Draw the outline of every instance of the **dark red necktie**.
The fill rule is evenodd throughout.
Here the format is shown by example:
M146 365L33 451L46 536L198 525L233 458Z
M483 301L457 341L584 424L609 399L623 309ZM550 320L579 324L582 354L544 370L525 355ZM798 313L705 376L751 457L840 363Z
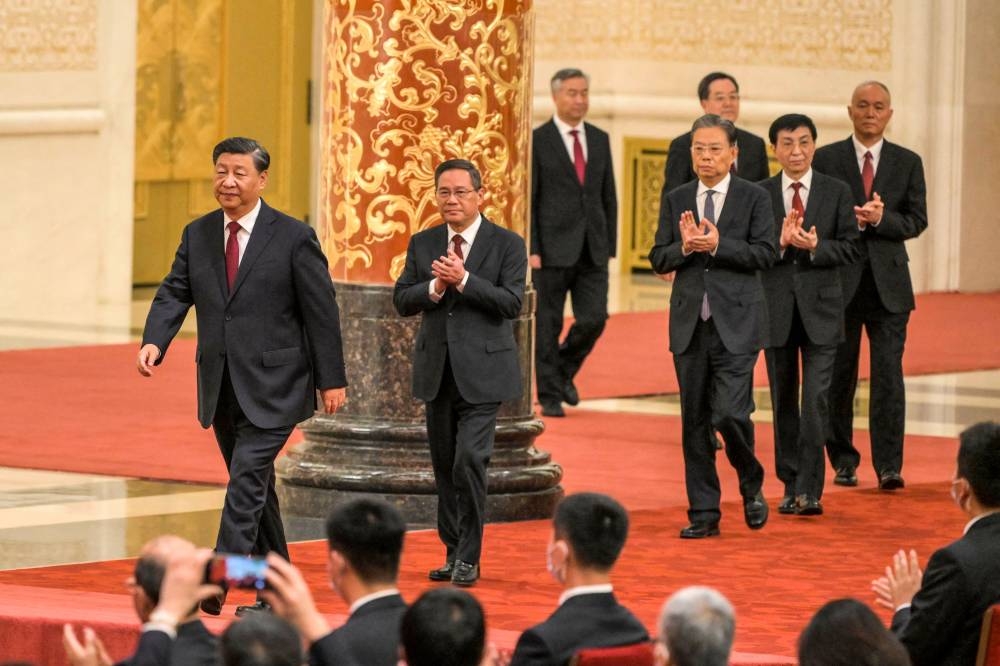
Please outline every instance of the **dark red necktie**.
M864 162L861 173L865 194L866 200L870 200L872 196L872 189L874 176L873 161L873 157L870 151L866 151L864 155Z
M573 138L573 146L574 164L579 182L583 186L585 178L586 161L581 143L579 139L579 130L574 129L569 132Z
M464 261L464 256L462 248L463 237L459 234L455 234L452 239L454 253L461 259Z
M791 184L794 191L792 199L792 208L800 214L800 216L804 218L805 209L800 195L800 191L803 186L802 182L796 182Z
M225 253L226 259L226 270L228 289L232 292L239 266L239 251L238 232L242 226L237 222L228 222L229 236L227 240Z

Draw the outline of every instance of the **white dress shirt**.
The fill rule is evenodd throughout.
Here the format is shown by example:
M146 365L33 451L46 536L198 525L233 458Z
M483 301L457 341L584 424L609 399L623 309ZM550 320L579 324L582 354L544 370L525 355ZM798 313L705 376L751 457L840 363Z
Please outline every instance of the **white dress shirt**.
M571 163L575 164L574 145L574 138L570 133L571 130L578 130L578 137L582 147L585 163L589 159L585 131L585 124L582 122L575 126L571 126L563 121L557 116L553 116L553 120L562 138L567 150Z
M884 144L884 139L881 139L870 147L864 146L852 133L852 140L855 150L859 170L859 174L864 167L864 156L866 152L871 152L872 158L873 175L877 173L882 148Z
M458 234L462 239L462 249L463 263L468 257L482 222L482 215L479 214L474 222L463 231ZM429 284L429 291L430 297L434 302L438 302L443 297L443 293L438 294L434 288L437 279L432 279ZM453 247L453 238L456 234L449 226L448 228L447 245L444 254ZM462 292L469 278L469 271L466 270L462 280L455 288L460 292Z
M239 245L239 259L241 263L248 242L261 208L261 201L259 197L254 208L241 218L235 221L240 224L241 228L237 231L237 241ZM224 213L224 239L223 252L228 242L230 232L228 227L229 223L233 221Z

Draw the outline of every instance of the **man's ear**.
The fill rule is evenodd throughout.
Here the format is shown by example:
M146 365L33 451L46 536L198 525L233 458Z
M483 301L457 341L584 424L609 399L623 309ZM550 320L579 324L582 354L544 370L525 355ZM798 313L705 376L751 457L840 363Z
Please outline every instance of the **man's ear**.
M551 559L554 567L558 569L565 565L569 558L570 551L569 546L567 541L563 539L558 539L553 542Z
M654 643L654 666L670 666L670 661L669 652L663 639L657 639Z

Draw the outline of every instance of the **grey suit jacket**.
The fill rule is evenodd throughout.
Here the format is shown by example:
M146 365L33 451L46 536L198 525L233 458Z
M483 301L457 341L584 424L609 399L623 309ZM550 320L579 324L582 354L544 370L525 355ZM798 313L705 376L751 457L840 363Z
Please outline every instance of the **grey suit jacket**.
M803 223L804 230L815 229L819 240L815 253L789 246L773 267L761 273L767 299L769 326L768 347L781 347L786 344L790 333L794 308L798 306L804 327L811 343L819 345L837 344L844 338L844 302L839 267L855 261L858 255L857 240L859 235L849 189L844 183L814 170ZM780 174L759 183L770 195L775 221L775 244L780 254L780 234L785 213Z
M430 401L437 396L447 358L461 396L470 403L498 402L518 398L522 392L519 361L512 322L520 313L525 286L527 259L524 241L520 236L495 224L484 218L465 263L469 277L463 292L449 288L439 302L434 302L429 295L432 261L446 253L449 231L444 223L411 236L403 272L395 285L393 300L398 313L403 316L423 315L413 354L413 393L419 400Z
M670 350L675 354L684 352L688 347L699 319L703 295L707 292L715 326L727 350L734 354L752 353L761 349L767 338L767 316L764 291L758 272L771 266L777 258L771 200L764 188L737 177L733 177L717 225L721 239L714 257L704 253L683 254L679 225L681 213L689 210L697 214L696 198L698 181L692 181L668 193L661 210L654 245L648 257L656 273L676 272L670 299Z
M315 409L315 390L346 386L338 308L328 266L313 229L267 205L264 201L241 261L232 293L227 287L224 245L224 214L220 208L186 225L171 269L156 293L145 326L142 344L153 343L161 350L160 363L192 304L196 309L198 336L197 361L199 420L204 428L212 423L226 365L240 406L253 424L264 429L293 425L311 416Z
M609 139L606 133L589 123L585 123L587 154L584 184L580 185L575 168L554 121L550 120L533 131L532 157L531 226L531 253L542 255L542 267L566 267L574 265L579 259L585 243L594 264L600 266L616 255L617 233L617 202Z
M901 313L914 310L915 302L904 241L919 236L927 226L926 188L921 159L918 154L885 140L873 184L873 191L879 194L884 204L883 219L877 227L867 226L861 236L859 247L861 254L860 260L843 268L842 273L845 296L848 303L854 296L866 264L870 265L879 296L884 307L890 312ZM814 157L813 168L844 182L850 187L855 205L863 205L866 201L858 163L852 140L848 138L844 140L819 148Z

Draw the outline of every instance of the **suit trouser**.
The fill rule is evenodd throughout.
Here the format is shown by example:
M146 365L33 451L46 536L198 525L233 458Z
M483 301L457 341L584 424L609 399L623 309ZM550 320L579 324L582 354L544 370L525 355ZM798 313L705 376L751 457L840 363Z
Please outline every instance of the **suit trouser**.
M854 397L857 385L862 327L867 331L870 347L870 375L869 428L873 466L877 474L902 470L905 421L905 392L902 364L909 313L892 313L885 309L879 297L870 267L866 267L857 290L845 310L845 341L838 346L830 391L830 425L826 442L827 453L834 468L859 466L861 457L853 442Z
M430 449L438 497L437 521L439 536L446 547L446 555L449 562L456 560L478 565L481 553L487 494L487 467L492 453L499 402L476 404L465 401L460 394L451 369L450 359L446 359L442 380L437 396L426 404L426 419Z
M726 455L738 474L741 495L745 500L753 498L761 489L765 472L754 454L754 430L750 415L755 408L752 396L752 374L758 353L735 354L727 350L718 334L713 319L698 322L688 347L684 352L673 355L679 385L682 415L682 444L684 456L686 485L689 504L688 516L691 521L717 522L721 518L720 503L721 491L715 463L716 451L711 430L718 430L723 437Z
M817 345L811 343L802 323L798 306L794 305L792 326L786 345L765 350L773 410L776 472L779 479L784 482L784 496L806 495L821 499L825 477L824 443L829 411L828 396L837 344ZM801 403L800 407L799 357L801 353L802 368Z
M609 277L607 265L599 266L590 262L585 245L583 258L571 267L543 267L532 272L532 281L538 296L536 319L535 357L537 392L540 402L562 402L562 386L568 380L572 380L593 348L605 327L608 316L607 304ZM571 296L574 321L561 344L559 339L563 326L563 315L567 293Z
M213 430L230 475L215 551L239 554L263 555L273 551L288 560L288 551L275 488L274 460L285 444L294 426L269 429L260 428L251 423L244 413L235 395L227 368L224 373L213 425Z

